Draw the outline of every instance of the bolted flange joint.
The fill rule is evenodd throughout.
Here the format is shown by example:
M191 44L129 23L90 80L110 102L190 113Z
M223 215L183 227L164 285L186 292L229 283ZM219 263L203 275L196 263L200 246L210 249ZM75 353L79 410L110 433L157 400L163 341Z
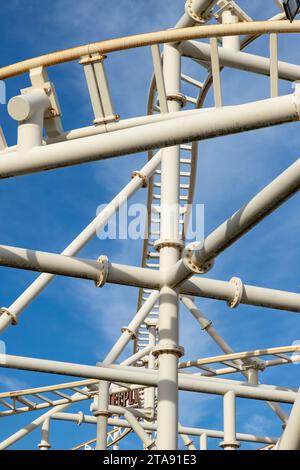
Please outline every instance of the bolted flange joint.
M211 270L214 264L214 259L208 261L202 264L198 264L196 260L195 259L195 251L200 249L202 245L201 243L192 243L188 245L187 245L183 252L182 260L187 269L188 269L197 274L204 274Z
M142 187L145 188L148 186L148 177L141 172L136 170L132 172L132 178L137 177L139 177L142 181Z
M157 252L160 252L161 249L166 247L170 247L180 249L178 250L182 251L184 247L184 244L182 240L161 239L160 239L154 242L154 247Z
M220 442L219 446L224 449L227 447L233 448L234 449L238 449L240 446L240 442L235 440L233 441L224 441Z
M12 326L16 326L18 323L18 319L16 315L9 311L10 310L4 307L1 307L0 310L0 317L5 314L10 317Z
M123 333L127 331L131 336L133 340L134 339L137 337L136 332L135 332L126 326L125 326L121 328L121 332Z
M232 298L227 302L227 305L232 309L238 307L241 301L243 295L244 289L241 279L240 279L236 277L232 277L229 282L234 286L234 294Z
M154 348L153 347L152 354L156 357L157 357L161 354L169 353L175 355L179 358L183 356L184 354L184 348L180 346L176 346L175 347L173 343L167 343L159 344Z
M96 287L99 288L103 287L105 284L108 276L109 270L109 262L107 257L103 255L102 255L97 260L100 266L100 272L99 277L95 282Z
M201 23L205 23L205 19L200 15L196 13L193 7L193 0L187 0L185 6L185 11L188 16L196 22Z

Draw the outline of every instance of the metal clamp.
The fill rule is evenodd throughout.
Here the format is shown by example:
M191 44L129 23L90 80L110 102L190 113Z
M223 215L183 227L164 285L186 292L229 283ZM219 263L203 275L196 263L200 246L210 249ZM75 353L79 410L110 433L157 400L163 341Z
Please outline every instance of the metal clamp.
M4 314L8 315L11 319L11 323L14 327L15 326L18 324L18 319L16 315L9 311L10 310L4 307L1 307L0 310L0 317L3 313Z
M155 250L159 252L162 248L169 247L171 247L179 249L181 251L183 250L184 246L183 240L160 239L154 242L154 246Z
M244 289L243 284L240 278L234 277L232 278L231 278L229 282L232 284L233 284L234 288L235 288L234 295L227 303L228 306L232 309L236 308L240 304L242 297Z
M212 321L205 318L201 319L201 328L202 330L206 330L212 325Z
M100 268L100 272L98 280L95 281L95 284L97 288L99 288L103 287L106 282L109 272L109 262L107 256L102 255L102 256L99 257L97 261L99 262Z
M195 249L199 249L200 244L198 243L191 243L191 244L187 246L184 250L182 259L185 266L192 271L197 274L204 274L211 270L214 264L214 259L208 261L201 265L196 265L193 260L193 253Z
M180 103L182 109L185 106L187 101L186 96L180 93L174 93L172 94L168 94L167 97L166 97L168 101L175 101Z
M133 171L131 177L132 175L132 178L136 177L136 176L140 178L142 181L142 187L146 188L148 185L148 177L139 171Z
M132 337L132 339L138 338L137 337L136 332L135 332L129 328L125 326L121 328L121 332L123 333L127 331Z
M153 348L152 352L153 356L157 357L161 354L166 353L170 353L175 355L179 358L183 356L184 354L184 348L181 346L174 346L173 343L166 343L162 344L159 344L155 347Z

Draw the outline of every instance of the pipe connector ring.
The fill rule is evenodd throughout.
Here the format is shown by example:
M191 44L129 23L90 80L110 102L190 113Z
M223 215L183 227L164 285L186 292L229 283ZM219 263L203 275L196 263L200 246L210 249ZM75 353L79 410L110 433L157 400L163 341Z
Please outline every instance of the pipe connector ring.
M224 441L220 442L219 446L224 449L224 448L229 447L231 447L237 449L240 447L240 442L239 442L235 440L236 441Z
M184 348L181 346L176 346L175 347L173 343L166 343L162 344L158 344L152 351L153 356L157 357L161 354L168 353L176 355L179 358L183 356L184 354Z
M210 260L206 262L201 265L198 265L195 263L193 255L195 250L199 249L200 246L201 248L201 244L197 243L191 243L184 249L182 258L183 262L187 269L188 269L197 274L204 274L211 270L214 264L214 259Z
M232 309L238 307L241 301L243 294L244 289L243 284L240 278L234 277L232 278L231 278L229 282L233 285L235 289L234 291L234 295L227 303L228 306Z
M109 271L109 262L107 257L103 255L102 255L97 260L100 266L100 272L99 277L95 282L96 287L99 288L103 287L105 284L106 283Z
M178 250L182 251L184 247L184 244L182 240L161 239L160 239L154 242L154 247L157 252L160 252L161 249L166 247L170 247L180 249Z
M167 100L170 101L175 101L179 103L180 103L181 108L185 107L187 101L186 96L181 93L172 93L167 95Z
M3 314L5 314L10 317L12 326L16 326L18 323L18 319L16 315L9 311L10 310L4 307L1 307L0 310L0 317Z
M135 332L129 328L125 326L121 328L121 332L123 333L127 331L130 335L131 335L132 339L136 339L137 337L136 332Z
M187 0L185 7L185 10L188 16L195 21L199 23L205 23L205 19L201 16L196 13L193 7L193 0Z
M112 413L107 410L97 410L93 411L94 416L97 417L102 416L107 417L111 417L112 415Z
M82 411L80 411L77 413L78 415L77 425L80 426L84 421L84 415Z
M132 176L131 174L132 178L133 178L137 176L142 180L142 187L145 188L148 186L148 177L139 171L133 171Z

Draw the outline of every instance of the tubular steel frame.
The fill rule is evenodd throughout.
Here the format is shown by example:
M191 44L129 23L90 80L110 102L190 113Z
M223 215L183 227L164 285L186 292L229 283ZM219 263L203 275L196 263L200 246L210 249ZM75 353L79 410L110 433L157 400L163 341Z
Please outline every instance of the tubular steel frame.
M51 420L96 424L96 438L74 446L73 450L85 448L96 442L96 449L117 448L120 441L133 431L141 441L144 449L177 449L179 435L189 451L198 447L189 436L199 436L201 450L208 449L208 438L222 439L220 446L225 450L236 450L243 441L264 444L263 449L300 449L299 392L294 389L259 383L260 372L267 368L300 361L300 346L271 347L257 351L234 352L194 302L194 296L226 301L229 308L236 308L240 303L300 313L300 294L246 285L237 276L226 282L200 276L210 270L218 255L297 192L300 188L300 164L298 160L200 243L186 245L185 240L194 193L199 140L300 120L300 90L297 84L292 95L278 96L279 79L296 83L300 78L300 66L278 61L277 36L281 33L300 33L300 22L288 23L283 12L267 21L255 22L232 0L187 0L184 14L174 29L106 41L57 52L0 68L0 80L29 72L31 86L9 101L8 110L11 117L19 123L17 146L8 147L0 127L0 179L144 151L149 151L149 159L141 170L133 172L132 179L100 214L59 254L0 245L0 265L41 272L37 278L11 306L1 308L0 329L2 333L11 325L17 325L24 310L57 275L76 277L94 281L97 288L109 283L139 287L137 311L103 361L94 366L7 355L1 355L0 367L79 377L77 381L25 390L0 393L0 418L37 410L46 410L42 415L0 443L1 450L11 446L37 428L41 428L40 450L51 448ZM78 258L78 253L136 191L143 187L148 189L148 230L143 249L142 268L111 263L104 254L96 260ZM105 67L105 53L151 45L154 73L149 91L148 116L120 120L113 107ZM95 116L93 126L64 132L60 118L61 112L54 85L48 80L47 67L78 59L83 67ZM178 390L192 391L223 396L224 430L213 430L187 427L178 422ZM221 73L224 66L270 76L270 99L235 106L222 106ZM282 436L272 437L238 433L236 426L236 397L265 401L282 422L284 429ZM224 354L196 360L178 360L184 353L178 334L179 302L184 305ZM242 52L250 43L266 33L270 36L270 58L265 58ZM208 71L204 84L181 71L181 56L189 58ZM69 406L86 400L91 401L91 415L64 412ZM131 341L133 345L133 354L118 366L117 359ZM212 85L214 94L214 108L204 108L205 98ZM196 98L183 94L182 82L196 88ZM281 408L280 403L293 404L290 416ZM241 373L241 380L227 379L227 375ZM199 373L188 373L189 366L199 368ZM179 208L175 217L171 214L174 206ZM205 24L214 19L221 24ZM120 396L125 403L115 403ZM190 109L181 111L187 103ZM198 39L210 39L208 43Z

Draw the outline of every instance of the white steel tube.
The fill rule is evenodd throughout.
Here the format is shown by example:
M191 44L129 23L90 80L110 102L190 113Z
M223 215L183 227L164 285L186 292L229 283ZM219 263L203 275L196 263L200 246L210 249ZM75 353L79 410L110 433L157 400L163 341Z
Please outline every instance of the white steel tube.
M223 66L267 76L270 76L270 59L256 55L243 52L235 52L226 47L218 47L220 65ZM188 41L181 43L180 48L183 55L194 59L210 62L211 53L209 45L203 42L195 41ZM284 62L278 61L278 75L280 79L282 79L293 82L300 79L300 66Z
M98 214L91 222L62 252L63 255L72 256L76 255L96 234L98 230L105 225L108 221L120 208L143 184L141 177L136 175L132 179L108 205L105 209ZM11 314L17 319L23 311L52 280L54 279L55 275L47 273L43 273L12 303L8 309ZM145 176L145 178L150 178L161 161L161 153L159 152L140 170L140 174ZM11 317L4 312L0 317L0 334L11 324Z
M198 17L198 22L203 15L211 10L218 0L192 0L194 1L187 0L185 4L185 12L176 25L175 28L183 28L190 27L197 23L196 17Z
M165 285L160 291L159 321L158 368L158 382L157 391L158 395L157 416L157 449L162 450L176 450L178 443L178 352L179 322L178 293ZM161 165L161 211L160 236L161 240L178 241L179 237L179 212L178 208L179 198L180 148L176 146L164 150ZM175 96L180 94L181 56L178 50L169 45L165 45L163 69L167 96ZM160 271L163 272L179 260L179 249L175 246L165 245L160 250ZM172 99L169 103L170 113L180 110L180 101Z
M300 159L299 159L289 167L274 180L257 194L243 207L239 210L207 236L201 245L193 251L192 258L193 263L197 266L201 266L213 259L270 214L300 189ZM173 285L178 285L182 280L191 275L191 271L181 259L167 276L167 283Z
M167 120L133 128L117 131L110 133L82 138L79 146L77 141L62 142L37 147L27 152L11 152L7 155L2 155L0 165L0 178L4 178L88 162L140 152L157 148L163 148L199 140L207 139L223 135L227 135L279 124L286 122L299 121L299 93L288 95L236 106L225 107L205 113L195 110L185 117L179 117L172 120L172 124Z
M300 412L300 388L293 406L285 429L280 440L277 450L300 450L300 418L299 420Z
M178 432L183 435L191 435L204 437L202 440L204 443L205 437L207 442L207 437L219 439L224 438L224 432L220 430L205 429L189 427L178 425ZM96 419L94 416L86 415L80 416L74 413L55 413L51 419L73 422L77 423L81 419L83 423L90 424L96 424ZM261 436L243 433L237 433L237 439L241 441L257 443L272 444L276 444L278 437ZM131 426L122 419L111 418L107 421L109 425L127 428ZM157 428L155 424L143 422L142 425L145 430L155 432ZM202 450L208 450L203 448Z
M208 437L207 433L202 433L200 436L200 450L208 450Z
M227 48L234 52L239 52L240 50L240 39L238 35L234 35L236 36L225 36L222 40L222 44L224 48ZM225 24L235 24L239 22L239 18L237 16L232 10L228 9L227 9L223 11L222 16L222 23Z
M219 445L226 450L235 450L239 447L239 443L236 439L236 401L234 392L230 391L224 395L223 402L223 409L224 441Z
M107 380L112 382L138 384L148 386L157 386L158 380L158 375L156 371L125 366L103 366L99 364L96 366L85 365L25 357L8 355L0 355L0 367L34 371L61 375L65 375L103 380ZM180 390L199 392L212 394L223 395L228 391L232 390L238 397L272 401L286 403L294 403L298 392L291 389L279 389L275 386L266 385L250 386L238 381L198 376L183 373L178 376Z
M38 447L41 451L48 450L52 447L51 446L49 442L50 426L50 418L44 421L41 427L41 432L42 436L41 441Z

